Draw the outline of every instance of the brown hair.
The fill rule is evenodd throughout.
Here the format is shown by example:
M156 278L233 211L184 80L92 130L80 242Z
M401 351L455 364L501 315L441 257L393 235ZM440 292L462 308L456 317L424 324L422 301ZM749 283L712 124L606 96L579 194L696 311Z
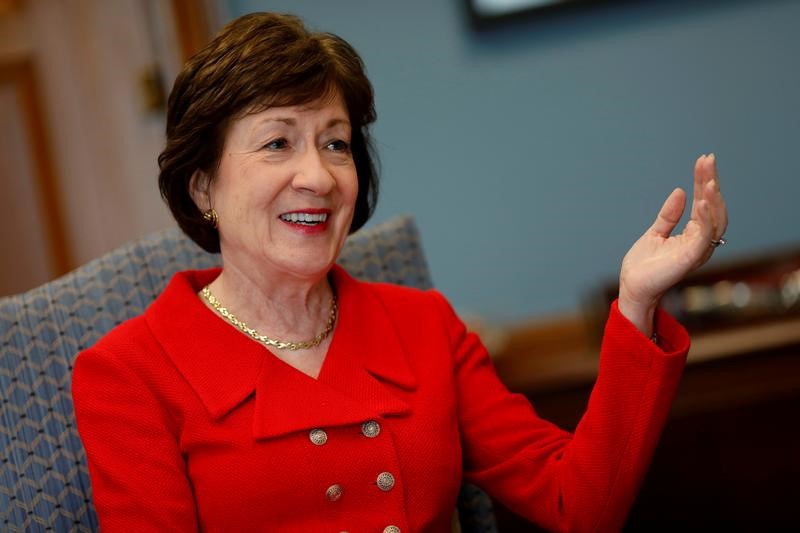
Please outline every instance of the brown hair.
M177 77L168 101L166 136L166 147L159 156L159 189L182 230L205 250L216 253L220 250L218 231L205 220L189 194L190 180L199 169L213 180L220 161L228 126L233 119L271 107L305 104L338 92L344 100L352 127L351 149L358 177L358 192L351 232L363 226L372 214L377 200L378 178L368 127L376 118L372 85L366 77L362 60L347 42L334 34L310 32L296 16L269 13L253 13L231 21L210 43L187 62Z

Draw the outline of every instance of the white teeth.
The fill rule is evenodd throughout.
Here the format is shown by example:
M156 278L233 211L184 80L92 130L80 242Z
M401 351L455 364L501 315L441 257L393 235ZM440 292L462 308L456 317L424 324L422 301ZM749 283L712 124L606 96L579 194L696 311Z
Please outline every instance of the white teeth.
M281 220L294 223L298 223L310 225L321 223L326 221L328 216L326 213L317 213L313 214L309 213L295 213L284 214L280 215Z

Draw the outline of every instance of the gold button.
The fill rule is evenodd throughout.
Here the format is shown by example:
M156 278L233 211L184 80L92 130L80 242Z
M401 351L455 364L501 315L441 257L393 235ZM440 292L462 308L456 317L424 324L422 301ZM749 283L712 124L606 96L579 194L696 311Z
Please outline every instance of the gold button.
M398 527L394 525L390 525L386 527L385 527L383 531L383 533L401 533L401 529Z
M339 484L333 484L327 489L326 494L327 499L332 502L336 501L340 499L343 493L343 487Z
M319 446L324 445L328 440L327 434L324 430L320 429L314 429L309 432L309 438L312 443Z
M381 429L379 424L376 421L372 420L362 424L361 430L363 435L369 438L374 438L378 436Z
M392 474L387 472L383 472L378 475L377 480L377 484L379 488L383 491L389 491L393 488L395 484L395 480Z

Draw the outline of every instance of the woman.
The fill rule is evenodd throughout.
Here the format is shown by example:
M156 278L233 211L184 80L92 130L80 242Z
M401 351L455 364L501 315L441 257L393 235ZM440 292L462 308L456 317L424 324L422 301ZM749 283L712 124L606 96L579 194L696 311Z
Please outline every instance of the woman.
M670 236L685 206L685 194L678 188L670 195L653 225L629 251L622 264L619 299L612 306L601 351L600 373L589 406L574 436L540 419L522 396L510 394L498 380L485 350L438 293L356 281L334 264L346 236L366 223L375 204L377 180L370 156L367 126L375 120L372 91L357 53L338 36L309 33L296 18L271 14L252 14L233 21L181 70L169 99L166 148L159 158L161 191L182 229L209 252L221 251L223 269L178 273L145 314L120 326L78 358L73 374L73 393L79 429L86 448L97 512L104 531L448 531L461 481L474 482L515 511L549 530L620 530L648 463L682 372L689 341L683 328L656 307L662 293L705 261L722 241L727 220L712 155L696 161L692 219L680 235Z

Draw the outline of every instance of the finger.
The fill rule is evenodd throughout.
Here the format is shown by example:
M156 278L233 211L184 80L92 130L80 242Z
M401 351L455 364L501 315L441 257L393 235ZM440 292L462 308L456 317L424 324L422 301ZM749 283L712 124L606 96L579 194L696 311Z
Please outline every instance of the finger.
M697 258L695 265L696 267L708 260L714 249L711 242L715 234L714 226L710 210L709 203L704 199L698 202L696 207L696 217L689 220L683 234L692 242L691 247L694 251L693 256Z
M719 178L716 161L716 157L712 153L711 158L712 169L711 169L713 178L708 184L705 196L709 201L709 205L712 218L714 219L715 231L714 235L716 240L724 234L728 224L728 217L726 205L722 196L719 184Z
M705 198L705 187L708 182L713 179L714 172L713 167L713 156L702 155L697 159L694 170L693 199L691 214L692 219L697 217L697 208L699 201Z
M700 211L708 222L706 224L702 229L700 241L697 247L702 247L702 255L700 260L697 265L698 267L708 261L713 254L716 248L712 243L712 240L717 238L718 235L716 225L712 223L713 219L711 206L705 199L702 203Z
M697 202L695 212L690 219L690 223L694 223L698 228L702 235L709 237L709 241L715 234L715 222L713 217L709 200L704 198ZM704 189L708 189L710 185L706 184Z
M702 199L703 193L702 189L703 185L703 167L706 156L701 154L695 162L694 171L693 196L693 210L698 201Z
M713 238L716 240L723 236L726 230L728 223L728 218L727 209L718 187L714 181L706 185L706 196L709 207L709 211L713 225Z
M664 203L649 231L651 233L664 238L668 237L674 229L683 214L686 202L686 194L681 188L676 188L668 197Z

